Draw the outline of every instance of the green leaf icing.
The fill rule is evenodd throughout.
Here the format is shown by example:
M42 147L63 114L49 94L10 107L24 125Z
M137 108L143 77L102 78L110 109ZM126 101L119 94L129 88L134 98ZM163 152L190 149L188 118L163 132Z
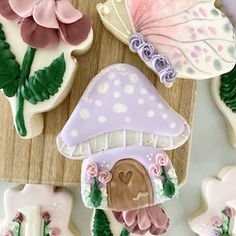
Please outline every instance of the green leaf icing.
M130 234L130 232L125 228L124 228L121 233L120 236L129 236Z
M94 217L93 226L93 231L92 229L93 235L94 236L113 236L113 235L110 228L110 223L107 217L107 216L103 210L97 209L96 209Z
M168 198L172 198L175 194L176 192L176 188L174 183L172 183L172 182L169 178L169 177L166 172L165 167L162 167L163 170L162 175L164 179L163 185L163 189L164 193Z
M100 206L102 199L102 194L100 189L99 188L99 184L100 184L99 180L95 177L94 178L94 186L93 184L90 196L91 201L96 208Z
M0 24L0 89L3 89L3 91L6 96L11 97L15 95L17 90L19 78L21 73L20 66L19 64L16 60L14 55L10 50L10 46L6 41L5 35L3 30L2 29L2 24Z
M26 80L24 85L22 87L21 92L23 97L28 101L33 104L38 104L36 103L41 102L48 99L52 96L56 94L61 86L66 68L65 58L63 53L62 55L53 61L50 66L46 67L43 69L36 71L33 76L31 76L29 80Z
M232 112L236 113L236 65L233 70L221 76L220 95L221 99L226 105L228 107L232 110Z

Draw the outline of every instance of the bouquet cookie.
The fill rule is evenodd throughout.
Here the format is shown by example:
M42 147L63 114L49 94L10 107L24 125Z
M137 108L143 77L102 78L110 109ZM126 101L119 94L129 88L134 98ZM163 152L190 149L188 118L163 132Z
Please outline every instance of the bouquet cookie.
M160 204L166 201L178 196L178 182L174 167L165 151L177 148L187 142L190 132L189 125L181 116L171 109L149 81L139 70L132 66L125 64L115 64L104 69L91 81L71 116L57 138L57 146L62 155L75 160L83 160L81 175L81 188L83 201L86 207L96 209L94 216L93 229L93 235L105 235L105 232L109 232L109 221L104 210L108 209L113 211L115 219L124 226L123 236L132 232L144 234L150 232L156 235L166 231L169 224L169 219ZM137 221L139 215L143 222ZM155 212L159 212L156 216Z
M24 0L15 0L11 1L5 0L0 0L0 89L10 102L15 126L19 136L26 139L35 137L41 133L43 129L43 118L42 113L52 109L62 102L69 92L72 85L77 66L77 62L75 56L85 53L90 47L92 43L93 37L90 18L74 8L68 0L55 1L39 0L28 1Z

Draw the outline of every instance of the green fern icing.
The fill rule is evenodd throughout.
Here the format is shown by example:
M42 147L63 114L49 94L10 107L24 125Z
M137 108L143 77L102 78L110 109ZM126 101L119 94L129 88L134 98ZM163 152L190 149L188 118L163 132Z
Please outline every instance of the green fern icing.
M2 24L0 24L0 89L3 89L5 95L9 97L11 97L15 95L18 87L19 79L21 72L19 63L16 60L14 55L10 50L10 46L6 41L5 35L3 30L2 29Z
M230 72L221 76L220 95L221 99L226 105L228 107L234 112L236 113L236 65L233 70Z
M62 55L53 61L50 66L44 68L37 71L27 80L25 82L21 89L22 96L28 101L33 104L37 104L39 102L44 102L42 101L49 99L51 95L52 96L56 94L61 86L66 68L65 58L63 53Z
M93 235L94 236L113 236L113 235L110 228L110 223L105 212L103 210L97 209L96 209L94 217L93 226L93 231L92 229Z

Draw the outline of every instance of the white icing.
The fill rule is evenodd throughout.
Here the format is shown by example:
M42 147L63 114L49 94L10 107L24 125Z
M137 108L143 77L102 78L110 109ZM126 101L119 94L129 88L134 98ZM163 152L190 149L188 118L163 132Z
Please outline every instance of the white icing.
M141 94L146 95L147 94L147 90L144 88L143 87L140 91Z
M99 84L98 91L101 95L102 94L106 93L107 92L109 88L109 84L105 82L106 83L102 83L100 86Z
M131 82L136 83L139 79L138 75L134 73L131 73L129 76L129 80L130 78Z
M78 131L74 129L74 130L71 131L70 134L72 137L76 137L80 134L79 133Z
M113 79L117 76L116 75L114 72L110 72L108 75L108 78L112 80Z
M133 94L135 90L134 86L129 84L130 85L126 85L124 89L124 92L127 94Z
M173 121L170 125L171 130L172 129L176 128L176 123L174 122Z
M102 106L102 102L100 100L96 100L95 104L97 104L95 105L99 107Z
M63 42L61 42L57 49L45 49L37 50L31 70L31 76L35 70L41 69L51 64L51 62L59 56L60 56L63 51L64 53L66 64L66 70L62 85L57 94L56 94L48 100L41 102L36 105L34 105L26 101L25 100L24 111L25 124L27 131L27 136L22 138L28 139L32 138L38 135L42 132L44 124L43 119L42 113L46 112L51 110L57 106L65 99L69 92L72 86L74 78L77 68L77 64L75 59L70 55L74 51L76 55L81 55L87 52L90 48L92 44L93 38L93 31L91 30L87 39L87 40L78 46L72 46ZM11 50L15 55L18 62L22 64L24 55L26 51L27 46L22 40L20 36L19 27L15 22L11 22L0 16L0 20L4 28L3 28L6 35L7 41L11 46ZM13 115L15 118L16 108L16 97L7 98L10 102L11 107Z
M85 108L84 108L80 110L79 114L81 118L86 120L90 118L91 116L91 114L89 110Z
M117 91L113 93L114 98L119 98L121 96L120 92Z
M115 80L114 83L115 86L119 86L120 84L120 80Z
M155 112L153 110L149 110L147 113L147 115L149 118L153 118L155 116Z
M162 119L167 119L168 118L168 114L164 113L161 115Z
M116 103L113 107L113 111L118 114L122 113L126 113L128 111L128 107L126 105L122 103Z
M138 103L141 105L145 103L145 100L143 98L139 98L141 99L138 99Z
M103 124L104 123L108 120L107 119L105 116L99 116L98 118L98 122Z
M164 105L161 103L159 103L158 106L159 109L164 109Z

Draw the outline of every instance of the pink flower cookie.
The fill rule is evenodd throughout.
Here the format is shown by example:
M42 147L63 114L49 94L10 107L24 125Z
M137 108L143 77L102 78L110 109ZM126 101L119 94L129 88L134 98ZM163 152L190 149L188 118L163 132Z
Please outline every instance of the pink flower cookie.
M147 66L153 70L160 78L160 81L167 86L171 86L177 76L182 78L193 79L208 79L218 76L231 70L235 64L235 34L231 23L214 5L214 0L209 1L195 0L167 0L163 1L151 0L107 0L106 2L97 5L97 9L104 25L111 33L128 46L132 52L137 53ZM230 3L230 0L224 2ZM235 2L230 5L235 5Z
M72 208L72 196L64 190L59 190L55 191L53 187L45 185L36 185L26 184L23 189L19 188L12 188L5 191L4 199L5 218L1 221L0 228L0 236L36 236L40 235L45 236L79 236L78 230L71 224L70 220Z
M236 236L236 189L235 185L236 177L236 167L226 167L219 173L218 178L209 178L204 181L202 185L203 202L204 204L193 216L189 218L189 224L191 228L197 235L202 236L225 236L223 235Z
M69 0L31 0L1 0L0 3L0 75L0 88L3 93L9 100L12 110L15 128L20 137L27 139L32 138L41 134L43 127L43 113L53 109L63 101L71 89L77 68L75 55L81 55L85 53L90 49L93 39L93 32L91 26L91 19L73 7Z

